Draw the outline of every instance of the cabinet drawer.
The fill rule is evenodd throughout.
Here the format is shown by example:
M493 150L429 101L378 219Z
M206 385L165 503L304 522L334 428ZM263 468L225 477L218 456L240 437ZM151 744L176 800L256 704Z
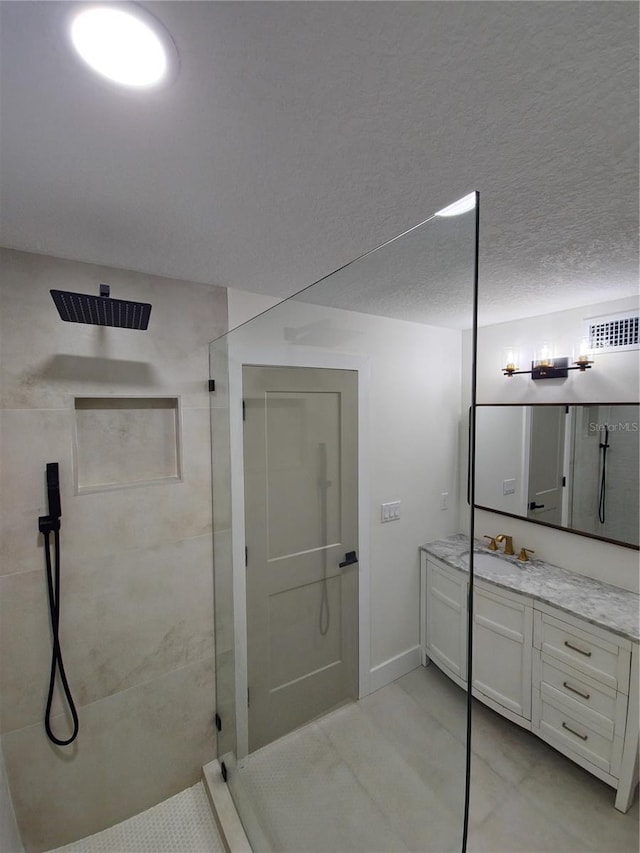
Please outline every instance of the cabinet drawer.
M613 689L628 693L628 671L629 663L628 654L621 655L621 648L613 642L608 641L597 635L589 633L545 614L540 614L540 621L537 627L536 645L546 655L568 664L599 682Z
M619 772L623 739L619 737L606 736L586 725L584 721L575 717L564 708L547 699L536 690L534 694L534 717L532 730L543 739L569 756L576 755L609 774L618 778Z
M567 665L536 654L534 658L534 682L543 697L565 707L598 731L617 730L618 735L624 733L627 703L627 697Z

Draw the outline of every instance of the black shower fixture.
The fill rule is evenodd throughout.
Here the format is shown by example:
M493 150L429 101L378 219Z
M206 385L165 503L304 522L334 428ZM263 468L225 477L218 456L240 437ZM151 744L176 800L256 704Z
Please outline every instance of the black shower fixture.
M62 321L120 328L147 330L152 306L148 303L136 302L110 298L110 285L100 284L100 291L98 296L62 291L53 289L49 290Z

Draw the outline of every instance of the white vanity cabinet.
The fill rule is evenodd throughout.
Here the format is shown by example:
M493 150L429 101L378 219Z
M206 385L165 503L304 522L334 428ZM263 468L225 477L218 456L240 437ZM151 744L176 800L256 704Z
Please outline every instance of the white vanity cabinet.
M474 589L472 693L475 697L515 723L529 730L584 768L616 789L615 808L626 813L633 799L638 776L640 667L638 643L543 601L476 577ZM421 550L421 644L423 664L429 658L458 685L467 689L468 574Z
M500 589L477 580L474 585L473 654L472 682L473 694L478 698L513 721L528 728L531 719L532 673L532 635L533 613L532 602L527 597Z
M428 559L422 553L421 566L423 581L422 590L426 589L426 595L421 595L421 623L422 629L421 648L425 650L427 655L460 686L466 687L467 673L467 622L468 576L464 573L450 568L440 561ZM423 665L425 661L423 652Z
M474 592L473 695L513 721L528 728L531 717L532 606L529 598L476 581ZM423 660L428 656L460 686L467 689L468 574L450 567L440 561L422 554L423 581L427 596L422 596Z
M532 731L568 757L617 789L616 807L623 811L628 809L635 785L633 779L638 740L637 644L540 602L536 607L534 623L534 646Z

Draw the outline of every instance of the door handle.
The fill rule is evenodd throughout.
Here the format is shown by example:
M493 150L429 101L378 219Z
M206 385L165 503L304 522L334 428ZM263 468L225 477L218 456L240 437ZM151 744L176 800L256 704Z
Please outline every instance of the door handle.
M350 551L345 553L345 560L339 563L339 567L342 568L352 565L358 562L358 558L355 551Z
M545 504L538 504L534 501L531 501L529 505L529 509L532 510L538 509L540 508L544 508Z

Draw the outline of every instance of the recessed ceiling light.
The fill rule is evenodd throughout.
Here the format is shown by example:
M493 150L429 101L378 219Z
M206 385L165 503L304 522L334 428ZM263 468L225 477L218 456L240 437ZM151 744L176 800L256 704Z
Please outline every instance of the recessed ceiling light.
M123 2L116 4L82 4L74 12L70 22L69 32L72 43L79 55L92 69L112 82L135 89L149 89L167 84L177 71L177 53L174 43L166 29L152 16L135 4Z
M446 207L435 213L435 216L446 217L450 217L460 215L474 209L476 205L476 193L472 192Z

